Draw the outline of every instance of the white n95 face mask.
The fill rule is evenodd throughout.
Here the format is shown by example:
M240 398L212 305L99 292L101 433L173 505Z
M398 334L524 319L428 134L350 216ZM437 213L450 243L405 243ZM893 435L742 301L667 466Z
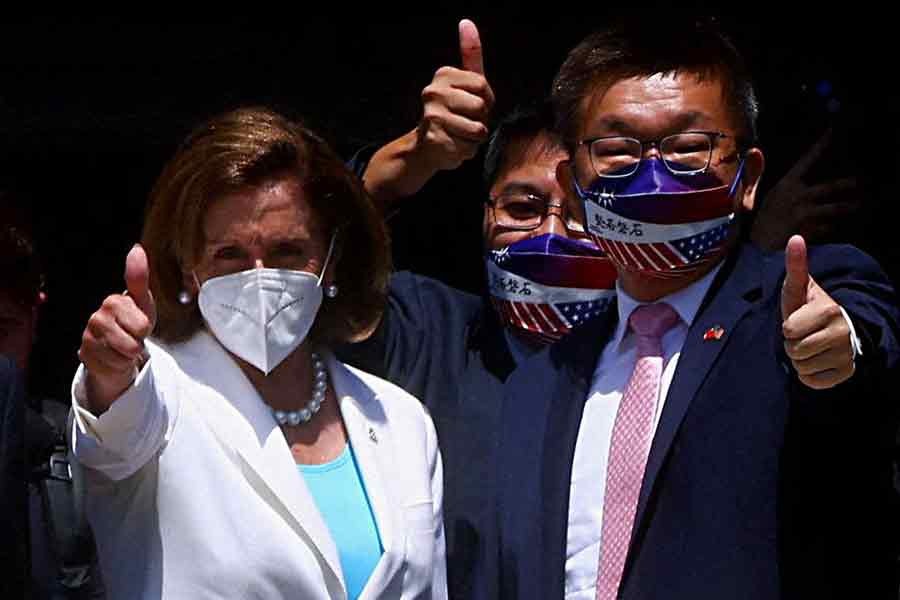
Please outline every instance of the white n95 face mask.
M321 282L331 256L335 240L334 234L320 275L289 269L257 268L207 279L200 287L198 301L199 309L210 331L225 348L267 375L304 341L314 322L323 297Z

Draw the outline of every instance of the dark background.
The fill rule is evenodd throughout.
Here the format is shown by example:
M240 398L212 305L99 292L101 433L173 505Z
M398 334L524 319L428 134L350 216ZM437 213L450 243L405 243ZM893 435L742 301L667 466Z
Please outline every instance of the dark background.
M246 104L265 104L307 121L347 157L366 143L385 141L414 127L420 113L419 93L440 65L458 65L457 19L465 15L478 23L484 45L486 72L498 99L496 114L501 114L517 101L548 92L550 80L569 49L610 16L562 5L550 7L566 14L452 14L391 20L305 18L288 14L225 24L142 24L112 20L48 22L44 20L0 25L0 187L11 189L30 212L39 246L47 264L49 301L45 308L32 375L33 393L64 398L76 364L75 354L86 319L108 293L123 289L124 256L139 236L146 195L161 167L193 125L216 112ZM899 264L893 206L897 197L897 103L894 17L853 6L835 7L833 17L824 4L791 17L771 10L721 20L751 64L762 105L761 140L768 162L762 191L773 185L830 124L836 128L836 147L813 180L854 173L864 180L864 208L856 219L844 221L833 239L855 242L877 257L896 280ZM440 174L392 220L396 266L434 275L475 292L481 288L483 268L480 241L481 201L480 156L455 172Z

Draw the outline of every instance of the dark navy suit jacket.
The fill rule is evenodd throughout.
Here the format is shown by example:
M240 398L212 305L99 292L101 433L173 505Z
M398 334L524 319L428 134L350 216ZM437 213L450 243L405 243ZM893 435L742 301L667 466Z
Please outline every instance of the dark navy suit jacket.
M894 374L898 360L898 311L895 293L876 263L848 245L810 249L810 271L819 283L849 314L864 347L851 380L824 392L808 389L799 382L784 352L781 330L780 290L784 275L784 254L765 255L748 244L735 249L718 274L689 330L653 441L644 478L619 598L636 600L896 598L897 504L892 486L891 442L896 426L898 397ZM617 316L613 310L608 318L575 333L520 366L508 379L500 421L495 512L477 567L476 591L483 597L547 600L563 597L570 479L576 439L595 364L615 327ZM703 333L715 325L726 330L721 340L704 341Z

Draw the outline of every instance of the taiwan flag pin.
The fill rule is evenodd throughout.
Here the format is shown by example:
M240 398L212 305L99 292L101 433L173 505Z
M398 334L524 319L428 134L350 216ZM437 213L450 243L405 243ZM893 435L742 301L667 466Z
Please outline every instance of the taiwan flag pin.
M703 338L704 341L716 340L720 340L726 331L720 326L717 325L710 328L704 333Z

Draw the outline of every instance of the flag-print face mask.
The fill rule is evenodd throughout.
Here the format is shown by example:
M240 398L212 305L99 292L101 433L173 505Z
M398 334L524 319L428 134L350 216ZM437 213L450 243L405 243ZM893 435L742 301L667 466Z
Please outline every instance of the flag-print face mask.
M517 333L539 345L553 342L577 327L602 314L610 304L615 294L616 271L609 259L593 244L586 241L578 241L554 234L546 234L522 240L496 251L488 251L486 258L486 268L491 301L503 324Z
M709 171L693 175L676 175L670 172L659 158L642 159L634 174L626 177L599 177L586 189L582 189L576 179L574 186L584 205L587 231L609 258L621 268L657 278L680 278L717 259L723 251L735 217L733 199L745 164L742 159L734 180L729 186Z

